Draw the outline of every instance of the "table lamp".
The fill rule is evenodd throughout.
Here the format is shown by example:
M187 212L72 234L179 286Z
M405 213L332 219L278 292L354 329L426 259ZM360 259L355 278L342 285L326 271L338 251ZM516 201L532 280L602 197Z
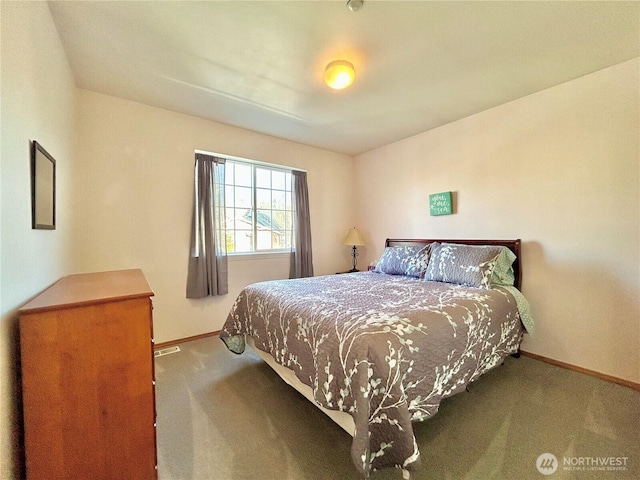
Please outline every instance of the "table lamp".
M364 246L365 244L358 230L354 227L349 230L343 244L352 246L352 269L348 273L356 272L360 271L356 269L357 262L357 258L358 254L357 247L360 246Z

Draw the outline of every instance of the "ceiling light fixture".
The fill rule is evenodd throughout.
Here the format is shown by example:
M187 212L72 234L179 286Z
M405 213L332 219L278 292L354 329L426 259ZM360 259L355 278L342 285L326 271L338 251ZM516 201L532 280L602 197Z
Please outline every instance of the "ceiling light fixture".
M336 60L329 63L326 67L324 75L324 82L330 87L334 89L343 89L349 87L355 80L355 70L353 66L350 62L343 60Z
M347 7L350 11L355 12L361 9L363 5L363 0L348 0L346 6L347 4Z

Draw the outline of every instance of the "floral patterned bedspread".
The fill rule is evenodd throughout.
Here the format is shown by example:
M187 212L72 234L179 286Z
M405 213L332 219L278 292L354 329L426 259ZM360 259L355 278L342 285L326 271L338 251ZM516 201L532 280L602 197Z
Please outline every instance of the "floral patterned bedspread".
M362 272L350 274L263 282L247 286L238 297L219 336L234 353L244 352L244 334L254 337L256 346L274 357L277 362L293 370L298 378L313 389L316 402L326 408L348 412L354 418L355 432L351 452L356 467L366 476L373 470L391 466L412 470L419 466L419 454L412 427L412 421L423 420L435 414L442 399L464 390L466 386L518 349L523 332L514 297L503 288L478 289L402 276Z

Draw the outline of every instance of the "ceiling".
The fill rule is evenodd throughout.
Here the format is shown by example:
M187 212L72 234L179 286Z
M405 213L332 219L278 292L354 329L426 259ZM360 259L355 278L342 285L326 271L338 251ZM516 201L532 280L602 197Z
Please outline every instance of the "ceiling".
M279 137L341 153L353 155L385 145L638 56L640 52L640 2L578 2L378 1L366 0L360 12L351 12L344 1L125 1L48 1L78 87ZM331 90L321 82L325 65L336 58L352 61L358 76L353 86L343 91Z

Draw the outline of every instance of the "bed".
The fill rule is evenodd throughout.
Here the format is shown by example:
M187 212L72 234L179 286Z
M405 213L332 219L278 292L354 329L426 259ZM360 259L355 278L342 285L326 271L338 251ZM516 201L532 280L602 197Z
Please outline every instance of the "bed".
M506 356L517 353L524 333L533 329L526 301L519 291L521 283L520 240L387 239L384 251L374 271L262 282L248 286L238 296L219 336L232 352L241 354L248 343L286 380L353 436L351 454L355 467L366 477L373 470L394 466L406 473L420 466L420 456L411 423L425 420L436 413L442 400L463 390L485 372L502 363Z

